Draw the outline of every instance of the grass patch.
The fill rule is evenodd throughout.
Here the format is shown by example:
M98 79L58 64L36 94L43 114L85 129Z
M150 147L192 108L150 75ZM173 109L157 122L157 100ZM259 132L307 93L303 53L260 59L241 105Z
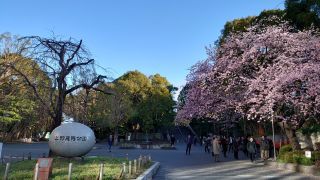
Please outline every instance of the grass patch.
M104 163L104 175L103 179L119 179L122 169L122 163L125 162L128 166L128 160L121 158L96 157L93 158L86 157L83 161L79 159L54 158L53 163L53 170L52 174L51 179L58 180L67 179L68 175L68 166L70 162L73 163L72 175L72 179L86 180L97 179L99 172L99 167L101 163ZM9 179L18 179L16 180L25 179L33 179L33 173L36 162L36 160L25 160L27 161L22 161L11 164L10 168ZM0 177L4 177L5 165L0 165ZM143 168L145 169L151 165L149 164Z

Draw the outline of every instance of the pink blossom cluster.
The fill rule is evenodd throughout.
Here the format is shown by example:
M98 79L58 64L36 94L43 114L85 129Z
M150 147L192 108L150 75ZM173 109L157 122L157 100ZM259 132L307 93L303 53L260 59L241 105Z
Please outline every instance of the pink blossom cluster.
M216 120L220 120L223 115L228 111L232 110L235 114L256 120L269 120L273 115L278 119L287 120L297 125L309 118L319 116L320 111L320 37L316 30L311 30L299 31L284 22L280 24L271 26L262 26L258 24L250 28L245 32L230 34L220 46L216 49L209 51L207 60L198 63L192 67L187 80L190 87L187 93L186 102L183 108L179 110L176 117L178 121L187 121L194 119L206 118ZM282 107L290 108L292 113L285 113Z

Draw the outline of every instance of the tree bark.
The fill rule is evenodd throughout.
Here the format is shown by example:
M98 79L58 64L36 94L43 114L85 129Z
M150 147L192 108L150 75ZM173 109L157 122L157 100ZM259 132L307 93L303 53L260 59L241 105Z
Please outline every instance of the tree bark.
M296 135L296 129L293 128L290 124L291 123L285 122L280 122L280 126L283 128L285 133L289 140L291 145L292 145L293 150L301 150L301 147L299 143L298 137Z

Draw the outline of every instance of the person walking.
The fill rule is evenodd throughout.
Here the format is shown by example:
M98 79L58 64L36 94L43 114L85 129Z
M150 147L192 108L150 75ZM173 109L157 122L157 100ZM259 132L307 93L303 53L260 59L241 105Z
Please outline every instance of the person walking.
M193 143L193 141L194 141L192 136L189 134L187 138L187 142L186 155L190 154L188 155L190 155L191 147Z
M213 135L210 139L210 144L209 144L211 149L211 153L212 157L214 157L214 153L212 147L214 143L214 140L217 138Z
M172 134L170 138L171 142L171 147L175 146L174 145L176 140L174 135Z
M209 151L208 147L208 143L209 145L206 135L203 140L204 140L204 148L205 152L208 152Z
M254 162L255 160L255 155L257 151L256 144L253 139L254 138L250 137L249 142L247 144L247 151L248 151L251 162Z
M234 156L234 157L237 161L239 159L238 154L239 148L241 141L239 137L237 140L236 138L233 144Z
M226 153L227 155L228 145L227 140L223 137L222 137L220 142L221 142L222 149L225 159L227 156Z
M269 158L269 141L264 137L266 136L262 136L261 138L260 145L261 158L264 162L265 161Z
M215 162L220 162L219 156L221 151L221 146L219 141L220 139L218 135L213 141L212 146L212 151L214 156Z
M231 150L233 150L233 144L234 140L232 136L230 136L228 141L229 143L229 148L228 152L230 153Z
M248 137L242 137L242 149L245 156L248 157L247 145L248 143Z
M108 149L110 153L111 151L111 149L113 141L113 137L110 133L108 140Z
M269 142L269 158L270 158L274 157L274 153L273 142L271 139L267 139Z

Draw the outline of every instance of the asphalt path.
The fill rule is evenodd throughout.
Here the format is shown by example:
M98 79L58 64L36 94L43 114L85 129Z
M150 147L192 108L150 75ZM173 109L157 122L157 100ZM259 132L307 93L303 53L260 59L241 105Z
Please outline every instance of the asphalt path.
M132 160L137 158L141 155L150 155L154 161L160 162L160 167L154 179L158 180L175 179L245 179L286 179L290 180L299 179L320 179L320 177L315 177L289 171L275 169L260 162L252 163L244 156L242 152L239 152L239 160L234 160L233 155L230 153L227 158L221 157L221 162L214 162L213 157L208 153L204 153L204 147L200 146L192 146L191 155L185 155L185 144L180 144L176 145L176 150L160 150L152 149L154 150L142 149L120 149L117 147L113 147L111 153L107 149L107 145L101 143L95 145L92 151L89 152L88 156L99 156L120 157L124 157ZM10 156L12 160L22 158L23 154L26 158L30 153L33 158L37 158L48 154L49 149L47 143L34 143L30 144L5 144L3 148L3 154L7 161Z

